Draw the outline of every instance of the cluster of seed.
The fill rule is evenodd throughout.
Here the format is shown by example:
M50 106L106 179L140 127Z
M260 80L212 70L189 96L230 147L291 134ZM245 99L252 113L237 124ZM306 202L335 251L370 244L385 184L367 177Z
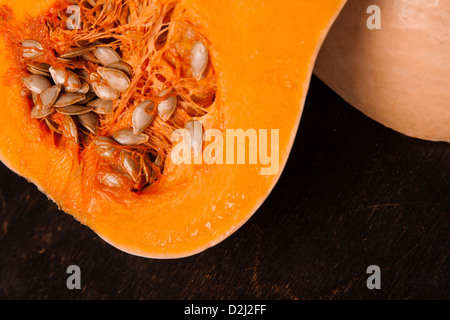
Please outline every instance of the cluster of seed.
M55 64L41 63L44 50L40 42L30 39L22 42L23 56L27 62L28 75L22 78L23 85L29 90L33 104L31 111L31 118L42 119L53 132L70 138L81 148L92 143L100 157L108 163L110 170L99 171L98 181L109 187L118 187L129 186L133 189L139 190L155 182L164 169L164 157L156 152L136 152L140 146L148 145L150 136L144 132L158 116L164 123L170 120L180 102L177 93L170 89L160 91L157 104L151 99L138 102L132 114L132 127L120 129L106 136L100 134L100 124L112 117L123 94L129 90L133 79L133 68L121 58L120 54L106 41L95 41L91 43L70 48L65 52L56 56ZM209 53L203 41L197 41L192 47L190 53L190 73L194 79L199 80L203 78L209 63ZM201 150L203 141L201 136L191 142L193 151ZM186 130L193 131L192 120L185 123ZM107 6L109 1L102 5L92 1L87 1L90 6ZM162 43L165 39L158 37L158 41ZM165 37L168 33L162 33Z
M70 59L79 58L77 63L83 63L81 59L94 59L103 67L98 67L96 72L90 73L84 69L71 70L67 68L32 61L27 64L27 68L31 75L22 78L23 85L31 92L33 104L30 117L38 119L44 119L51 129L57 133L63 134L58 125L51 120L51 116L56 112L71 117L72 121L77 120L85 129L94 134L98 133L99 116L113 114L114 101L120 98L120 93L126 91L131 83L130 79L132 71L130 66L121 60L116 51L106 46L90 46L71 49L66 53L58 57L61 64ZM34 40L25 40L22 44L24 57L32 60L39 57L42 53L42 45ZM78 140L78 134L74 135Z

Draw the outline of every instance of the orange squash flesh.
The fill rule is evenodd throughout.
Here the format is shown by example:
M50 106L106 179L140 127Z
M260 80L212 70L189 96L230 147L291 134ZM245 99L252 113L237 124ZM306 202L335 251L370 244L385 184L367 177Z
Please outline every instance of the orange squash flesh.
M216 165L174 165L168 157L163 178L149 193L141 194L130 192L117 193L84 184L86 170L83 158L79 165L67 149L54 146L52 135L43 134L38 121L30 119L28 106L23 105L21 83L0 83L2 113L0 117L0 159L12 170L35 184L67 213L89 227L111 245L130 254L152 258L180 258L198 253L218 243L229 236L247 221L267 197L279 178L292 147L299 123L314 63L320 46L332 24L345 2L341 0L326 0L318 2L306 0L290 1L267 1L253 0L231 1L225 5L209 0L181 0L176 10L183 10L199 25L211 44L209 48L212 62L217 74L218 87L216 100L209 113L202 121L204 128L227 129L279 129L280 168L275 175L261 175L259 170L267 165L232 164ZM16 18L23 19L27 14L36 15L46 11L54 1L21 0L10 3ZM0 75L5 76L10 65L9 59L3 38L0 43Z

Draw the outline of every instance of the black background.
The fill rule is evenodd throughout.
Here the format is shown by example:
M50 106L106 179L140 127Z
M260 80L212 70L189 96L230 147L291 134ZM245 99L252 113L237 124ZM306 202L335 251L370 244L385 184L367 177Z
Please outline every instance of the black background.
M347 104L314 76L300 127L289 161L279 182L269 197L248 223L220 244L198 255L178 260L155 260L136 257L117 250L104 242L89 229L62 212L31 184L0 165L0 299L276 299L450 299L448 257L449 249L450 173L450 144L434 143L406 137L378 124ZM81 268L82 290L67 290L67 267L73 263ZM369 290L366 286L368 265L378 265L381 269L381 290Z

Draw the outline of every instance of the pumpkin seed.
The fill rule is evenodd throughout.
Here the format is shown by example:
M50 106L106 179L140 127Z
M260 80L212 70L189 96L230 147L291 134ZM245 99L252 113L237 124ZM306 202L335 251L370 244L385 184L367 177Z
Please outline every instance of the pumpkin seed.
M115 153L116 149L116 142L112 139L108 137L104 136L100 136L95 138L94 143L95 146L99 155L105 158L111 158L114 153Z
M64 53L59 56L61 58L66 59L70 59L78 57L83 56L83 55L93 51L96 48L92 46L86 46L84 47L79 47L71 49Z
M102 82L93 82L92 85L94 91L98 97L104 100L117 100L120 96L120 92L112 88L106 84Z
M64 85L66 81L66 71L63 69L58 69L52 66L49 69L49 71L53 80L56 85Z
M27 69L30 73L44 76L49 77L51 76L49 70L50 65L43 63L39 63L41 64L27 64Z
M120 144L123 145L139 145L148 142L149 138L149 136L141 133L142 134L135 135L132 129L123 129L116 132L112 135L112 138Z
M144 101L137 106L133 113L132 119L133 127L133 133L137 135L141 133L151 124L155 117L154 112L154 103L151 101Z
M95 93L93 92L89 92L85 94L85 99L78 102L78 104L85 105L95 98L97 97Z
M42 107L45 109L52 107L55 103L56 102L61 91L61 87L57 85L48 88L41 93L40 98L42 103Z
M111 188L117 188L121 186L121 179L118 174L107 173L103 173L98 176L98 178L99 182L104 185Z
M77 75L70 71L68 71L69 77L68 75L67 81L64 86L64 90L67 92L77 92L82 88L82 84L80 80ZM89 90L89 86L88 84L87 91Z
M108 172L110 173L100 173L98 177L98 181L102 184L108 187L112 188L127 187L131 187L131 183L130 178L127 177L117 173L112 173Z
M78 131L76 124L72 118L71 116L65 116L62 121L62 125L61 128L64 136L69 139L73 140L73 142L77 145L79 144L79 140Z
M62 131L60 129L60 125L55 122L47 117L45 118L44 119L45 123L46 123L50 130L51 130L56 133L61 134L62 134Z
M99 74L106 82L110 87L120 92L124 92L125 91L130 87L131 83L131 82L127 75L123 72L119 70L115 69L105 68L100 67L96 70Z
M113 101L109 100L105 100L98 98L88 103L87 106L92 107L94 112L98 114L112 114L114 105Z
M123 168L127 174L131 177L134 182L138 182L140 175L140 169L139 162L128 152L124 150L120 152L120 161Z
M146 183L152 183L157 180L157 176L155 170L153 170L152 166L152 162L150 157L149 154L145 154L143 158L143 169L146 181L148 182Z
M57 108L68 106L75 104L85 99L87 97L83 94L79 93L62 93L56 101L53 106Z
M165 100L158 104L158 114L161 118L163 121L167 122L171 117L175 111L176 110L177 102L177 98L176 96L173 96L169 97Z
M44 76L35 74L22 78L22 80L23 84L31 91L35 93L40 94L45 90L51 86L52 84L48 78Z
M94 52L93 52L96 58L104 65L109 65L115 62L121 61L121 59L119 55L115 50L110 47L102 46L103 47L99 47L95 48Z
M56 59L60 62L64 63L65 64L69 64L69 65L73 63L73 60L65 58L57 57Z
M94 87L92 83L89 83L89 92L95 93Z
M41 44L37 41L30 39L26 40L25 39L22 43L22 47L26 48L31 47L38 48L36 49L43 50L43 48Z
M53 108L49 108L45 109L41 107L43 106L37 104L37 105L34 106L31 111L31 118L37 119L41 119L50 116L54 111L54 109Z
M26 58L33 59L43 55L43 49L42 45L38 42L34 40L26 40L22 42L23 57Z
M86 106L80 105L69 105L71 106L60 107L62 108L57 108L57 112L62 114L69 115L80 115L85 114L92 111L92 108Z
M85 82L83 82L80 89L76 92L79 93L86 94L90 91L90 87L89 83Z
M194 44L192 48L190 57L191 59L191 66L193 77L197 80L198 80L202 79L207 66L209 61L209 53L203 42L199 41Z
M95 138L94 142L95 146L96 146L101 149L105 147L109 148L115 146L116 144L116 143L112 138L105 136L99 136Z
M193 150L195 156L197 156L201 155L203 146L203 128L201 123L197 121L193 120L191 120L186 123L185 128L189 134L189 137L184 137L185 141L189 141L191 149Z
M95 55L91 52L87 53L86 53L82 55L82 57L84 60L92 62L96 64L101 64L101 61L97 59Z
M99 120L97 115L93 112L88 112L90 113L81 114L77 116L79 123L92 133L97 134L98 132Z
M83 69L80 69L75 72L79 77L85 81L87 81L90 79L90 75L89 72Z
M163 164L163 160L162 156L158 154L158 155L155 160L155 162L154 162L157 167L161 169L162 172Z
M131 77L133 73L133 71L132 67L128 64L122 61L117 61L106 66L106 68L112 69L116 69L121 71L125 73L128 77Z
M38 100L39 95L33 92L32 91L31 95L33 103L36 104Z
M58 69L52 66L49 69L50 72L54 82L58 85L62 85L64 88L66 92L76 92L81 89L81 82L78 76L74 73L70 71L62 69Z

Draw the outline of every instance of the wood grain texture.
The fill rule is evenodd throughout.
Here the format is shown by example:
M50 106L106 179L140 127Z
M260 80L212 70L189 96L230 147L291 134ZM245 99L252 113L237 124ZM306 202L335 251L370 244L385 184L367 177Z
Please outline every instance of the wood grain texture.
M449 144L428 142L408 138L372 121L348 105L317 79L313 79L300 129L288 164L277 186L264 204L248 223L222 243L200 254L180 260L152 260L135 257L121 252L106 244L90 230L62 212L33 186L0 165L0 299L449 299L449 270L450 150ZM366 286L366 268L374 264L380 266L382 274L382 290L368 290ZM70 291L66 286L66 267L77 264L82 272L82 289Z

